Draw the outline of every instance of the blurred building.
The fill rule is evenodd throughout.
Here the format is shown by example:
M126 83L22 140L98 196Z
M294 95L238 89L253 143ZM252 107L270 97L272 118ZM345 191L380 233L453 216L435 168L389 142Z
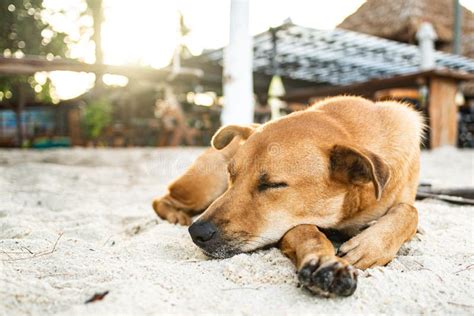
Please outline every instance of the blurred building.
M454 1L450 0L399 0L395 1L383 0L367 0L356 12L346 18L336 27L405 43L416 44L416 34L422 22L428 22L432 24L437 34L436 49L447 52L452 52L453 37L454 11ZM461 6L462 16L462 49L461 54L474 59L474 13Z
M377 100L395 99L409 102L428 115L432 129L431 145L438 146L445 144L454 145L459 134L458 145L465 147L474 147L474 84L468 82L474 78L474 17L472 12L462 7L463 23L462 56L449 53L453 40L453 2L449 0L404 0L394 1L368 0L354 14L348 17L334 30L319 30L300 26L288 22L253 37L253 76L255 99L255 121L262 123L269 119L271 110L268 104L270 82L276 77L281 78L286 94L280 97L287 104L281 109L282 113L303 109L311 102L320 98L340 94L354 94ZM48 61L40 58L0 58L0 75L34 74L39 71L63 70L121 74L131 79L127 87L105 91L113 109L110 123L94 141L109 146L139 146L179 144L208 145L213 132L219 127L219 117L223 102L222 96L223 49L217 49L182 61L182 71L178 77L172 67L160 70L143 67L92 65L65 60ZM84 116L79 103L67 107L68 102L61 102L61 106L43 105L28 101L21 116L23 134L34 143L45 138L68 136L69 143L82 145L88 143L80 121ZM433 53L435 67L426 71L420 71L421 57L420 50L416 43L416 34L422 22L431 22L437 35L435 47L440 50ZM13 145L15 136L15 108L4 103L0 116L0 145ZM170 86L180 107L181 116L165 115L156 106L164 104L163 85ZM93 102L98 96L87 94L80 98L87 103Z
M458 84L474 77L474 59L439 51L433 53L434 67L428 71L420 71L421 59L420 48L416 45L399 42L357 32L342 29L328 30L319 30L287 23L255 36L253 68L254 76L254 90L261 104L267 104L268 90L271 78L275 75L281 76L287 93L282 98L288 102L287 111L304 108L306 104L318 98L340 94L357 94L376 100L385 99L397 99L411 102L437 121L431 121L433 133L431 141L433 147L448 144L455 145L457 132L457 108L454 102L458 92ZM189 61L189 65L205 69L205 75L202 79L202 83L208 90L219 90L222 72L223 50L219 49L205 53ZM444 111L445 115L437 115L437 111ZM469 99L471 95L465 95L464 99ZM446 106L450 111L442 110Z
M396 1L380 0L368 0L355 12L337 26L341 28L401 42L415 44L417 31L423 22L428 22L432 24L437 35L435 46L438 51L453 52L454 36L455 11L454 0L400 0ZM459 145L463 146L474 147L474 79L462 84L461 90L465 98L465 104L460 107ZM460 54L474 59L474 13L461 5L460 10L461 23Z
M72 142L78 138L79 124L79 106L81 102L77 99L63 101L60 106L46 103L37 102L33 99L28 99L25 105L25 109L21 112L22 132L25 142L29 146L38 148L51 147L64 147L71 146ZM0 102L0 147L13 147L17 146L16 140L18 133L16 114L14 110L8 104Z

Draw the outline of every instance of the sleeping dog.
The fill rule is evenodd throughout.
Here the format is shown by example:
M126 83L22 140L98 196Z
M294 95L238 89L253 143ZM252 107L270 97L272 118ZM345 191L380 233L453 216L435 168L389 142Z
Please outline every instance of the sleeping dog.
M300 282L311 291L323 296L349 296L355 291L357 282L355 268L364 269L390 262L403 244L416 233L418 214L414 204L419 174L420 143L424 127L422 116L408 106L397 102L374 102L358 97L343 96L326 99L308 108L263 125L240 126L228 125L218 130L212 140L212 147L203 153L186 172L169 186L169 193L153 202L153 208L160 217L174 223L191 225L191 216L204 212L188 229L193 242L211 257L222 258L276 244L295 264ZM337 252L325 233L328 229L350 237L339 248Z

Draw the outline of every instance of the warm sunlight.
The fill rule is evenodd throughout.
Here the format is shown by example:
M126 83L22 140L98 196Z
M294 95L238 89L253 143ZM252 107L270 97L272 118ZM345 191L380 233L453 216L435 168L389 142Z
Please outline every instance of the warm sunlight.
M228 30L230 2L226 0L209 0L193 1L189 0L167 1L133 0L133 2L123 1L104 0L104 21L102 31L102 40L105 63L117 65L131 64L146 65L158 68L168 65L178 42L178 13L182 11L186 25L192 30L185 42L193 54L199 54L204 49L223 47L228 42ZM277 0L258 0L250 2L250 28L253 34L265 31L268 27L280 24L287 18L298 24L320 29L332 29L347 16L354 12L365 0L347 0L319 1L295 0L291 1ZM83 93L92 86L93 76L89 76L69 74L62 76L60 71L53 76L56 88L56 96L61 99L73 98ZM69 17L46 16L57 28L68 32L73 39L79 38L78 26L73 22L76 14L85 8L81 0L62 1L48 0L44 5L51 8L66 8ZM89 42L81 42L71 46L70 57L89 62L94 62L94 46ZM474 1L463 0L462 4L474 11ZM123 84L123 79L119 82L115 82L112 77L108 77L105 84ZM84 17L81 21L83 25L91 25L92 21L89 17Z
M474 171L474 0L0 0L0 315L319 315L387 314L392 315L474 315L474 253L473 249Z
M122 65L125 64L136 64L149 65L156 68L160 68L167 65L173 53L174 48L178 43L178 13L176 3L172 1L157 1L135 0L131 7L130 2L105 0L104 3L104 12L105 18L102 31L103 40L102 41L104 53L104 62L108 64Z
M223 47L228 40L228 30L230 1L216 0L191 1L187 0L173 1L134 0L132 5L127 1L104 0L104 21L102 31L102 40L105 63L117 65L131 64L148 65L158 69L168 65L178 41L178 11L183 13L186 25L190 28L191 32L185 42L193 54L199 54L204 49ZM346 16L356 10L364 1L360 0L339 0L330 2L298 0L293 2L283 1L260 0L251 2L251 29L253 34L261 32L272 26L278 25L288 18L299 24L324 29L332 28ZM75 98L92 86L93 76L68 74L63 77L59 71L52 76L56 87L56 96L61 99ZM93 44L81 42L77 45L72 45L70 57L90 62L94 61ZM78 38L77 26L72 23L73 15L70 20L53 16L46 17L53 21L56 28L69 32L72 38ZM68 8L69 12L77 12L84 9L80 0L64 2L48 0L46 6L52 8ZM105 84L119 84L108 76ZM90 25L91 21L86 18L81 22L85 25ZM325 11L321 10L321 6L325 6ZM303 6L308 10L300 10Z

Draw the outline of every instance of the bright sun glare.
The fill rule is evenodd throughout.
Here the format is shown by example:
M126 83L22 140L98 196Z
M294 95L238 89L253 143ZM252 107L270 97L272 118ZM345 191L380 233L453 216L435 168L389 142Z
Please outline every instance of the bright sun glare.
M134 0L131 7L130 2L109 0L104 2L104 7L105 19L102 30L103 34L103 38L102 42L103 46L105 63L118 65L125 64L138 64L149 65L156 68L163 67L167 65L177 44L178 32L178 13L172 1L156 1Z
M205 48L216 48L224 46L228 40L228 32L230 0L178 0L172 1L140 0L127 1L103 0L104 10L104 22L102 26L102 43L105 63L114 65L137 64L160 68L168 65L178 42L178 17L180 11L184 16L186 24L192 31L185 42L193 54L199 54ZM272 26L278 25L288 17L298 24L321 29L332 29L347 16L354 12L365 0L335 0L331 1L315 0L250 0L250 27L253 34L261 32ZM56 96L61 99L73 98L83 93L92 87L95 75L66 72L54 72L50 75L56 87ZM74 17L84 8L84 0L45 0L45 7L65 9L66 17L48 17L56 28L66 31L74 39L81 39ZM86 62L94 62L94 47L90 42L81 41L76 45L71 46L70 57L77 58ZM108 75L103 79L106 84L126 85L127 81L124 77ZM465 0L461 2L474 11L474 0ZM92 25L92 20L87 16L82 19L83 25Z

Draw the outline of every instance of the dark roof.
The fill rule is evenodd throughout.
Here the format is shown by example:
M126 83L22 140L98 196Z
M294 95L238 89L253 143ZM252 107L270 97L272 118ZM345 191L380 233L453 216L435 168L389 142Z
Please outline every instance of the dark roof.
M330 30L319 30L291 24L285 24L278 28L277 37L279 72L283 77L323 84L344 85L397 75L419 72L420 57L417 46L397 42L360 33L340 29ZM254 36L254 72L272 75L273 71L271 59L272 49L272 35L268 31ZM448 69L474 73L474 59L437 51L435 56L438 69ZM201 62L222 65L223 49L217 49L197 57Z

